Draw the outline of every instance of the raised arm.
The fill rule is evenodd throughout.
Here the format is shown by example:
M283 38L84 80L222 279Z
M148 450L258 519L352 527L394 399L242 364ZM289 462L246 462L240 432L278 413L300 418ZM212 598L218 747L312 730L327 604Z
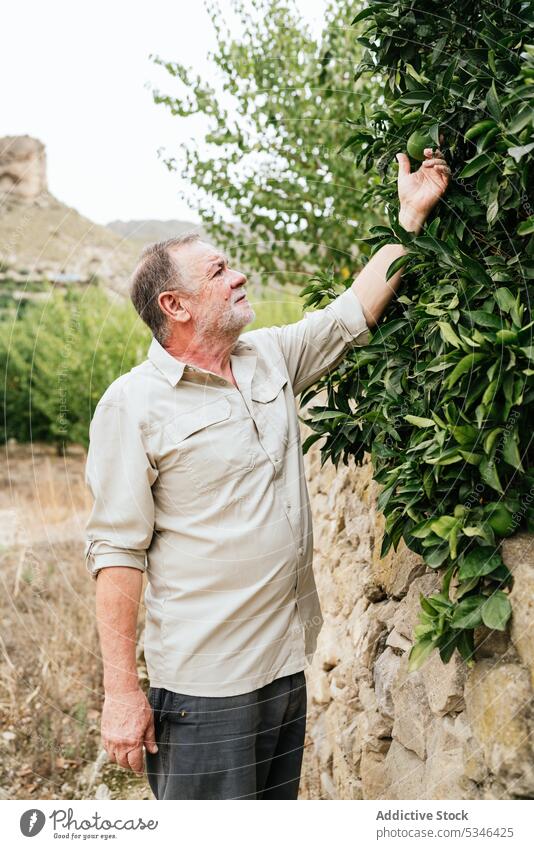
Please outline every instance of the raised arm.
M386 273L391 263L406 252L403 245L391 244L383 247L374 255L348 288L324 308L308 312L301 320L278 327L264 328L243 334L242 338L260 338L259 334L267 335L275 341L283 356L295 396L316 382L319 378L338 365L350 347L367 345L370 337L369 328L375 326L399 285L402 271L398 272L386 283ZM409 160L406 154L398 154L399 165L398 188L400 203L399 223L407 230L419 232L430 211L447 187L450 171L439 150L433 158L431 148L425 150L426 160L415 173L411 174Z
M427 148L424 152L426 159L416 172L410 174L410 163L407 155L402 153L396 155L399 162L398 191L400 204L399 223L409 232L420 233L428 214L444 193L448 185L450 170L439 150L432 157L432 148ZM375 326L400 284L402 268L386 282L387 270L393 261L407 252L403 245L393 244L383 246L369 261L353 282L352 287L359 300L369 328Z

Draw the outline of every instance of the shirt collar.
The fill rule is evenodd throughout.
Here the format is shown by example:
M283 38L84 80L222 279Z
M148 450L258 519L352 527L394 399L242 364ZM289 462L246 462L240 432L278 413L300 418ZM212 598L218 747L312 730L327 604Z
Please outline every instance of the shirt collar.
M184 370L188 364L178 359L172 355L153 337L148 352L148 358L155 366L166 378L171 386L175 387L182 377ZM232 358L236 355L242 354L249 355L253 353L253 348L242 340L238 339L231 356ZM256 358L254 355L252 366L255 365Z
M176 386L182 376L186 364L173 356L161 345L155 337L153 337L148 351L148 358L165 377L172 386Z

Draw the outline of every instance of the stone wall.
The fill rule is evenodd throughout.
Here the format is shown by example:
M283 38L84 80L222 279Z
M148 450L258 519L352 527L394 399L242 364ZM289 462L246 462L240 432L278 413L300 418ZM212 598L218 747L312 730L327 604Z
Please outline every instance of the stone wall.
M373 482L370 462L361 467L327 464L320 468L320 451L316 442L305 459L314 523L316 581L325 620L312 666L307 673L308 697L308 724L300 794L301 799L509 799L534 797L534 649L533 644L534 602L534 536L521 533L504 542L503 558L514 575L512 623L507 632L476 629L477 663L469 670L456 653L446 666L435 652L418 671L407 674L407 656L419 610L419 593L428 594L439 588L440 576L403 545L379 559L383 521L375 506L379 487Z

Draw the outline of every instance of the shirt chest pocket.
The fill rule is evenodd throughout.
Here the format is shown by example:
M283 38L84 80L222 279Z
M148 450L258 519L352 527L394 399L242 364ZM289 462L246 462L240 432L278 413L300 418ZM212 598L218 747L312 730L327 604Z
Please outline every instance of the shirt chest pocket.
M273 372L265 379L252 384L251 395L254 407L254 415L263 446L275 464L281 463L287 448L289 439L289 421L285 394L283 390L288 381L287 376L277 372Z
M180 414L163 429L159 464L160 472L170 471L175 496L178 490L192 500L197 493L219 492L224 483L237 480L256 465L251 436L252 423L248 417L234 413L230 401L223 397ZM174 481L174 472L178 477Z

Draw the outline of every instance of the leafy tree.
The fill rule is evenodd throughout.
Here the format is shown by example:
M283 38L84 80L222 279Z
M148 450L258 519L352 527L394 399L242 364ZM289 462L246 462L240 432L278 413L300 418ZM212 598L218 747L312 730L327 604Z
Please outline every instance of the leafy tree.
M373 182L363 198L368 205L387 207L389 224L373 228L368 243L374 252L386 243L401 242L409 251L389 267L388 276L404 266L404 287L378 326L368 346L354 350L337 372L306 392L305 403L326 386L328 405L313 408L310 423L315 432L307 443L323 438L322 457L360 463L366 450L371 456L376 480L382 487L377 505L387 517L382 556L402 538L432 568L443 570L442 591L421 600L422 610L410 656L410 669L416 669L435 648L446 663L457 648L469 665L473 663L476 627L504 630L511 612L508 594L513 578L500 556L499 542L522 526L534 530L534 477L532 443L533 368L532 313L534 262L533 168L534 132L534 47L532 43L534 3L517 0L459 2L372 1L351 22L367 29L358 39L367 48L356 74L356 87L365 76L384 76L383 103L367 102L347 127L346 149L352 151L356 168L376 172L378 162L389 163L381 180ZM448 190L419 237L399 227L394 153L407 149L416 168L427 143L441 147L454 175ZM321 273L307 289L309 306L332 298L341 285L333 274Z
M260 273L262 283L284 284L286 292L327 262L347 279L361 238L368 233L369 225L383 220L383 213L361 198L363 190L378 178L354 168L353 156L339 150L346 136L345 115L357 112L363 100L378 96L377 83L363 77L354 85L354 68L362 57L363 47L355 41L349 23L358 5L350 0L332 0L327 7L325 31L318 40L309 33L293 0L234 0L233 7L242 24L242 34L232 36L217 5L209 6L210 17L217 34L218 50L211 57L222 78L222 94L181 63L153 57L178 83L184 93L174 96L154 91L154 99L182 119L197 113L208 118L212 126L203 139L182 144L181 167L174 156L164 159L170 170L179 169L191 188L183 196L197 210L208 233L231 250L252 273ZM241 224L236 243L236 227L226 219L231 216Z

